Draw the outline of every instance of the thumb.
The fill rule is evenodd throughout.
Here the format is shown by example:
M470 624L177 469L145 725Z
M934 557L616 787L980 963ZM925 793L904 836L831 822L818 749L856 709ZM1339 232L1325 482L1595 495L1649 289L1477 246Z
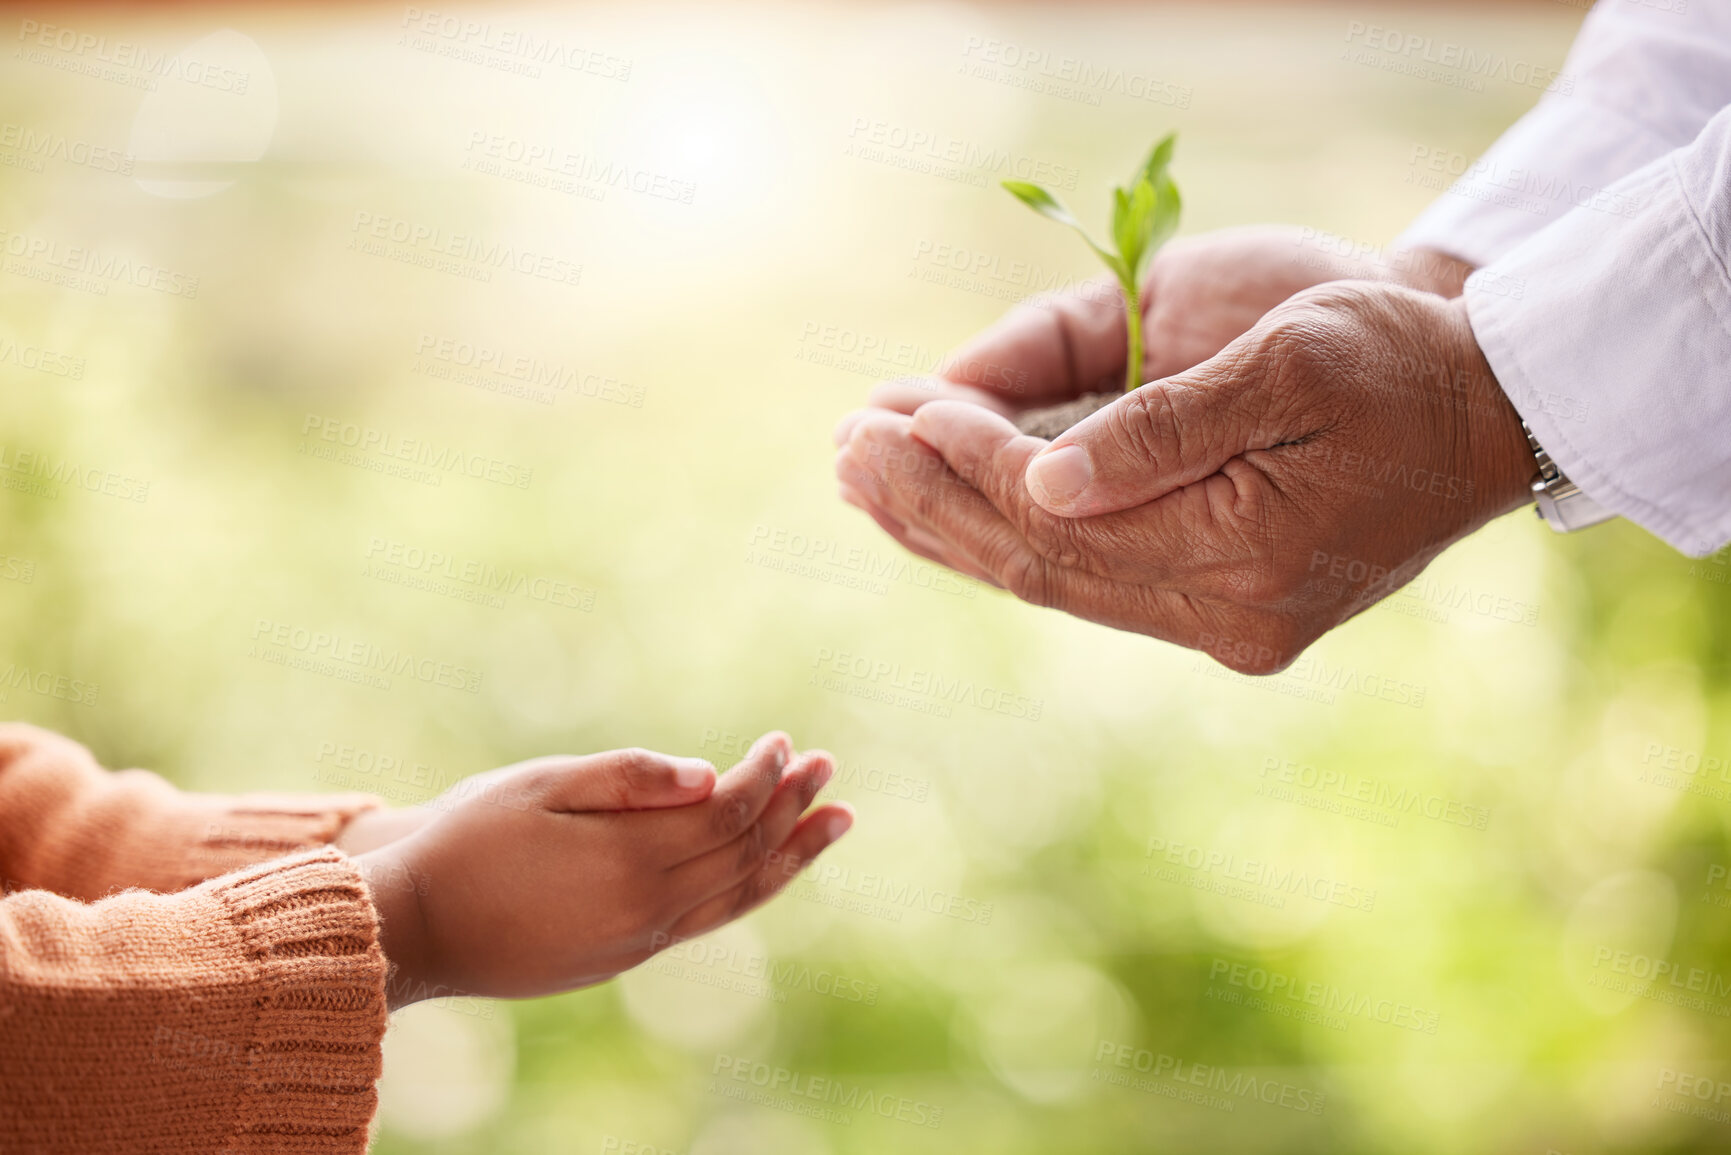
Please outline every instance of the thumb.
M535 795L546 809L563 812L623 811L691 805L709 798L716 785L715 767L703 759L675 757L635 747L582 757L555 756L535 759L512 768L521 772L527 792Z
M1241 355L1235 345L1196 368L1129 392L1066 431L1030 461L1023 478L1031 498L1047 512L1067 518L1089 517L1142 505L1211 475L1240 453L1274 444L1263 431L1267 374L1256 358Z

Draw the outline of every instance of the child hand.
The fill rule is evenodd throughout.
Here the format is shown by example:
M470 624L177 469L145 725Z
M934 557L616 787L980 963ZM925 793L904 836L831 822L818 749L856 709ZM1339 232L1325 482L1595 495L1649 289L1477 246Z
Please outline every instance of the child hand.
M414 833L437 816L437 812L426 806L382 807L361 812L351 819L333 841L332 845L353 858Z
M743 760L719 780L709 762L635 750L536 759L465 781L432 805L448 810L415 833L355 858L369 884L380 919L381 946L392 967L390 1003L393 1009L426 998L460 995L534 997L598 983L641 962L669 942L704 933L765 902L852 824L852 812L844 805L827 805L802 815L834 771L828 755L814 751L795 757L786 734L772 733L758 740Z

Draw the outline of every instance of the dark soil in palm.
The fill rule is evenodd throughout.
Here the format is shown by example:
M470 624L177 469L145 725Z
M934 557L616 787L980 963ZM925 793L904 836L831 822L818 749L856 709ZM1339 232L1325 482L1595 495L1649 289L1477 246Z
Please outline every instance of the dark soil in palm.
M1124 395L1119 390L1084 394L1072 400L1055 405L1028 410L1018 416L1014 422L1022 433L1049 440L1055 439L1074 425Z

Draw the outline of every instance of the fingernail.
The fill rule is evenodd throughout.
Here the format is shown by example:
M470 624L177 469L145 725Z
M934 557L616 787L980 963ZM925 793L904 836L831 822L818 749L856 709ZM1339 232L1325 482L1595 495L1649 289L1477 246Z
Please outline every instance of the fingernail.
M754 745L750 753L753 756L759 754L766 743L773 748L773 756L775 764L778 770L785 768L789 755L789 745L785 735L777 733L763 735Z
M815 775L815 790L820 791L829 783L833 776L835 767L832 762L825 760L820 766Z
M675 763L674 774L675 783L678 787L688 789L700 786L714 773L713 766L703 759L680 759Z
M1025 474L1026 485L1042 505L1069 505L1086 489L1093 477L1093 470L1087 451L1078 445L1068 445L1043 452L1030 463Z
M828 841L833 843L848 831L853 824L854 818L852 813L847 810L830 815L826 824L826 834Z

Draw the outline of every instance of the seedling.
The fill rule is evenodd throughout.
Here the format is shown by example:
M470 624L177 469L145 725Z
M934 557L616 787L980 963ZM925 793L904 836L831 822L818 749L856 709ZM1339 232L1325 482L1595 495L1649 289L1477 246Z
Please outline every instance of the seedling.
M1041 185L1019 181L1003 181L1003 187L1033 210L1076 231L1117 278L1124 292L1128 338L1125 392L1133 390L1142 385L1143 341L1140 289L1141 276L1155 253L1175 232L1181 215L1180 192L1168 172L1176 141L1175 132L1160 140L1133 174L1128 187L1114 187L1111 235L1115 248L1110 250L1097 243L1063 204Z

